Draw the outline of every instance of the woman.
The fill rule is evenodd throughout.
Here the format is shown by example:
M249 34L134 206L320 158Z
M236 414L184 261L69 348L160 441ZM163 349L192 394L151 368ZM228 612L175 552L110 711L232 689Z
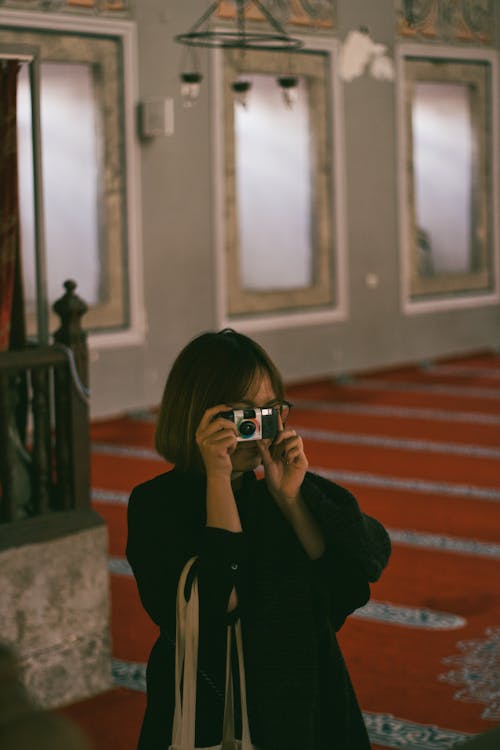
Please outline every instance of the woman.
M370 599L369 583L378 579L390 555L389 537L378 522L361 512L355 499L347 490L307 471L308 463L301 438L286 422L291 405L284 400L284 386L278 370L261 347L246 336L228 329L215 333L204 333L190 342L178 356L167 379L157 425L156 448L175 468L133 489L129 504L127 556L135 575L143 605L161 632L152 650L147 668L147 706L139 742L139 750L166 749L171 739L174 699L175 607L177 585L181 571L191 556L198 558L193 574L198 578L200 618L196 732L196 747L215 745L221 740L224 693L225 646L227 623L241 618L246 670L248 710L252 742L262 750L362 750L370 747L363 720L335 635L347 616ZM238 440L238 427L228 416L232 409L271 407L277 418L278 434L273 438ZM262 464L264 479L258 479L254 472Z

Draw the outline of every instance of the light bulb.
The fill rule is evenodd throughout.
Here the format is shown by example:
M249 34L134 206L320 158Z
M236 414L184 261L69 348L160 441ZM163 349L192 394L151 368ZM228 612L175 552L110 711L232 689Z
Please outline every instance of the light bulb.
M283 101L288 108L291 108L298 99L298 80L296 76L289 75L287 76L280 76L277 80L281 89Z
M251 88L251 82L246 80L236 80L232 82L231 87L236 102L246 108L248 101L248 93Z
M195 104L200 92L201 86L200 86L203 76L197 72L187 72L180 74L181 85L180 89L184 107L191 107Z

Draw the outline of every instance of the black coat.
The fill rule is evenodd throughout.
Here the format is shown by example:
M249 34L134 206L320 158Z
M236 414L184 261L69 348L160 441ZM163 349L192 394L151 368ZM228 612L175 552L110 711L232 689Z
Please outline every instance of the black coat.
M302 487L303 499L321 527L327 546L321 559L311 561L267 490L265 482L248 473L236 497L243 530L242 534L206 527L205 477L185 474L175 469L134 488L129 502L127 556L135 575L143 605L161 632L152 650L147 668L147 707L139 743L139 750L166 750L171 737L174 701L175 607L177 584L182 569L189 558L198 555L197 570L200 605L200 632L196 741L198 747L216 744L221 738L228 598L234 585L237 589L244 644L249 718L253 743L263 750L363 750L370 746L362 717L335 634L348 615L370 599L369 583L378 579L390 555L390 539L379 522L361 512L354 497L346 489L308 472Z

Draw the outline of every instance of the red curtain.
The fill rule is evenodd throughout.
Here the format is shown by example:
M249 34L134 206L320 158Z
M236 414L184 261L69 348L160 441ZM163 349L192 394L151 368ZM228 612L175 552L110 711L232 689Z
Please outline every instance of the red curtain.
M18 191L17 146L17 118L16 113L17 91L17 81L20 64L15 60L2 60L0 64L0 351L12 348L18 348L24 344L24 309L22 293L21 261L20 252L20 225Z

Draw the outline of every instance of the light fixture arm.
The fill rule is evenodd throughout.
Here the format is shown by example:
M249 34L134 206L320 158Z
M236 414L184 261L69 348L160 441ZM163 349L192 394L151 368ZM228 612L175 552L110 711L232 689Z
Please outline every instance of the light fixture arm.
M198 30L210 17L215 11L220 4L221 0L215 0L196 22L194 24L190 29L188 33L190 34L198 31Z
M282 26L259 0L251 0L251 1L263 15L271 26L280 34L286 34L285 30ZM245 0L237 0L238 4L239 5L243 6Z
M240 33L243 37L245 34L245 17L244 4L244 0L236 0L236 4L237 6L236 10L237 14L237 26Z
M260 0L233 0L236 7L235 24L233 30L210 28L210 19L217 11L223 0L214 0L188 32L174 36L175 41L186 46L188 49L200 47L231 49L239 50L242 56L249 50L271 51L282 50L292 53L303 47L303 41L289 35L283 27ZM185 106L193 106L198 96L203 76L195 63L193 70L182 71L180 75L181 91ZM247 5L253 5L268 24L270 30L260 29L247 29L246 24L247 19L245 11ZM289 75L278 79L287 105L291 106L293 94L297 87L297 77ZM246 96L251 86L249 81L238 79L232 82L232 89L240 102L246 107Z
M260 0L234 0L236 7L236 31L228 31L203 28L221 5L222 0L215 0L195 23L188 32L175 36L175 41L190 47L213 47L268 50L283 49L292 51L301 48L303 44L302 40L290 36L276 19ZM270 26L270 31L255 30L250 31L246 29L245 5L252 4L260 13Z

